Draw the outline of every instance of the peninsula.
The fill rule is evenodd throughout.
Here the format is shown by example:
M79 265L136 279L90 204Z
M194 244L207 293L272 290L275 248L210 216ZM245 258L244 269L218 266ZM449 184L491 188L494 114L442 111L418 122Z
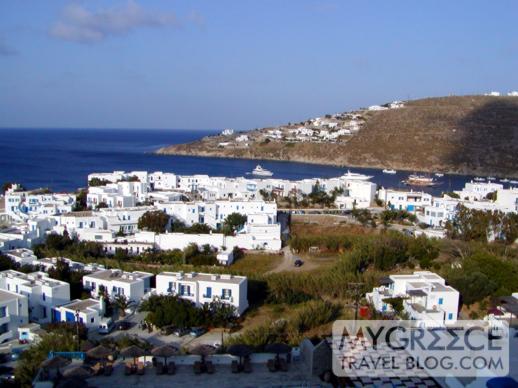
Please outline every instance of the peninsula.
M224 131L219 135L205 137L190 143L173 145L161 148L155 152L161 154L188 155L214 157L293 161L320 164L381 168L390 168L400 170L438 171L450 173L517 177L518 171L518 96L473 95L469 96L455 96L393 102L341 113L331 114L294 123L242 132Z

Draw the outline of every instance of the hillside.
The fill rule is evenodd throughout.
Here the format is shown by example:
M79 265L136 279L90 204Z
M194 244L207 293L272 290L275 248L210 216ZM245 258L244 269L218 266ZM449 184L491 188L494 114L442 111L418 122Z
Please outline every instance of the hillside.
M188 144L174 145L156 151L160 154L172 154L299 161L312 163L368 167L391 168L402 170L431 171L481 175L518 176L518 97L468 96L455 96L451 97L429 98L379 106L312 119L299 123L227 135L210 136Z

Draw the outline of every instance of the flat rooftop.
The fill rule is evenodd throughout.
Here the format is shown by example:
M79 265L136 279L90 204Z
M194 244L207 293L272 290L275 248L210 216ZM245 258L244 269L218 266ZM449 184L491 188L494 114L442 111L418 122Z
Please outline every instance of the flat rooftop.
M163 272L157 275L166 276L170 276L175 278L180 277L182 278L181 281L201 281L221 283L227 284L229 283L238 284L245 280L247 277L222 274L193 273L184 273L182 274L178 272Z
M77 300L73 301L70 303L63 306L62 307L72 310L76 310L83 311L91 307L95 307L99 306L99 301L98 301L94 299L86 299L84 300Z
M142 280L150 275L150 274L142 272L125 272L117 270L102 270L85 276L86 277L103 280L113 280L131 283Z

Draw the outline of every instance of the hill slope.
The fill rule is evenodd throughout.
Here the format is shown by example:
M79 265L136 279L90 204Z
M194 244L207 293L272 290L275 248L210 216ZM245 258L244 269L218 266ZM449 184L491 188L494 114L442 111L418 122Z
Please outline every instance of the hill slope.
M313 163L426 171L441 171L454 173L508 176L518 177L518 97L466 96L450 97L430 98L405 102L403 107L397 109L371 110L366 109L327 117L341 125L346 125L351 116L360 125L360 129L350 134L327 139L327 130L315 126L315 120L273 128L266 128L229 136L211 136L192 143L165 147L156 152L162 154L174 154L299 161ZM298 132L303 126L312 128L326 139L311 137L307 140L293 141L294 137L289 134ZM247 140L235 141L244 134L248 136Z

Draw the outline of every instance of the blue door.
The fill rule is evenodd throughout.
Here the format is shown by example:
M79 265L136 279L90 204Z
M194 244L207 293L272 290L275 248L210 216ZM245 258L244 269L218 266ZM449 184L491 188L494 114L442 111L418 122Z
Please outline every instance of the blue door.
M60 322L61 320L61 315L59 310L52 309L52 321L55 322Z
M66 311L68 312L65 313L66 321L69 322L75 322L75 317L74 313Z

